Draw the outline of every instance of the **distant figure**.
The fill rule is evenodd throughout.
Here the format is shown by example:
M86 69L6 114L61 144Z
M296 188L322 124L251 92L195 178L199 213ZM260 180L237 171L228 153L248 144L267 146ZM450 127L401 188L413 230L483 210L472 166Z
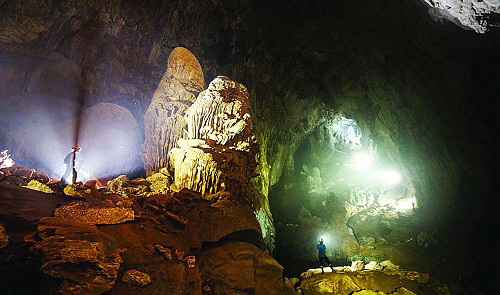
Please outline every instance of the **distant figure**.
M318 253L318 257L320 264L320 268L321 266L322 273L324 273L323 265L323 261L325 261L327 264L332 270L333 273L333 268L330 262L328 257L326 255L326 245L325 247L323 238L320 238L319 243L317 246Z
M77 176L77 172L75 167L76 165L76 155L80 152L81 148L77 146L72 147L72 148L70 153L68 153L64 160L64 164L66 164L66 171L63 176L62 175L61 182L67 183L67 179L70 173L72 173L72 184L76 183Z

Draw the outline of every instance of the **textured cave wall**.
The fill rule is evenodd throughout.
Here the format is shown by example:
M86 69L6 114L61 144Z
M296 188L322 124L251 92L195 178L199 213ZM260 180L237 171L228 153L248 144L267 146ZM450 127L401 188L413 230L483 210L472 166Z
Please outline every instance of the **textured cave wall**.
M89 105L101 102L110 102L127 107L140 124L164 72L170 50L177 46L187 47L199 60L207 82L221 73L248 86L255 116L254 126L261 149L259 175L254 181L260 193L256 208L268 240L272 241L273 229L268 200L270 187L295 169L294 153L302 141L333 112L339 111L356 120L385 153L385 157L399 162L415 180L420 207L426 211L427 223L477 239L485 233L479 230L487 221L486 211L493 198L492 162L497 141L492 135L492 100L495 96L498 68L492 65L498 60L499 32L494 30L481 36L448 23L438 24L430 19L423 4L412 1L368 1L362 2L332 1L215 1L199 3L188 1L87 1L0 1L0 100L21 94L34 95L44 102L48 97L62 101L82 102ZM19 126L2 118L2 136Z

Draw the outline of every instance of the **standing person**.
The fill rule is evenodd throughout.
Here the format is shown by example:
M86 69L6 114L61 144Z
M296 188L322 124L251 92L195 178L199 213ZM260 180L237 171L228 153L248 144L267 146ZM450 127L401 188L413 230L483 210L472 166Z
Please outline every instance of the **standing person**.
M64 159L64 164L66 164L66 170L64 174L61 179L61 183L62 182L66 183L68 177L71 172L72 174L72 184L76 183L77 176L77 172L75 167L76 165L76 155L80 152L81 148L77 146L74 146Z
M333 273L333 268L326 254L326 246L324 243L324 242L323 238L320 238L319 243L317 246L318 256L322 273L324 273L323 265L323 261L325 261L327 264L332 270Z

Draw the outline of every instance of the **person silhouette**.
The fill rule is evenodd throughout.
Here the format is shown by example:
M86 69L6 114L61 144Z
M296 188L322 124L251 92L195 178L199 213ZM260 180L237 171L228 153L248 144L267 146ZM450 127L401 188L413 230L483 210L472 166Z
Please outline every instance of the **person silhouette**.
M324 242L323 238L320 238L319 243L317 246L318 255L318 259L320 263L320 268L321 266L322 273L324 273L323 265L323 261L325 261L327 264L332 270L333 273L333 268L326 254L326 246L324 243Z
M67 179L69 176L71 172L72 174L72 184L76 183L77 176L77 172L75 167L76 165L76 155L80 152L81 148L78 146L73 146L70 152L66 156L63 162L66 164L66 170L64 174L61 178L61 182L66 183L67 183Z

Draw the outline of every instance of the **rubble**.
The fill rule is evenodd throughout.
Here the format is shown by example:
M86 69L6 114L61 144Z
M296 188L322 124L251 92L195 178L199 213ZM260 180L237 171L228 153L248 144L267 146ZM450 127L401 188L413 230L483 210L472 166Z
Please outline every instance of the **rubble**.
M130 284L138 286L143 287L147 285L152 282L150 275L140 271L132 269L125 272L122 278L122 281L127 283Z
M366 269L353 272L350 267L345 266L343 267L334 267L334 271L322 273L320 269L311 269L301 274L301 279L297 289L306 294L376 294L382 295L387 294L411 294L416 293L420 294L419 290L429 281L429 274L411 271L397 270L370 270ZM359 265L356 261L353 264Z
M171 249L167 247L163 247L163 246L159 244L155 244L154 247L156 250L157 251L163 255L166 259L171 260L173 259L172 255L172 251Z

